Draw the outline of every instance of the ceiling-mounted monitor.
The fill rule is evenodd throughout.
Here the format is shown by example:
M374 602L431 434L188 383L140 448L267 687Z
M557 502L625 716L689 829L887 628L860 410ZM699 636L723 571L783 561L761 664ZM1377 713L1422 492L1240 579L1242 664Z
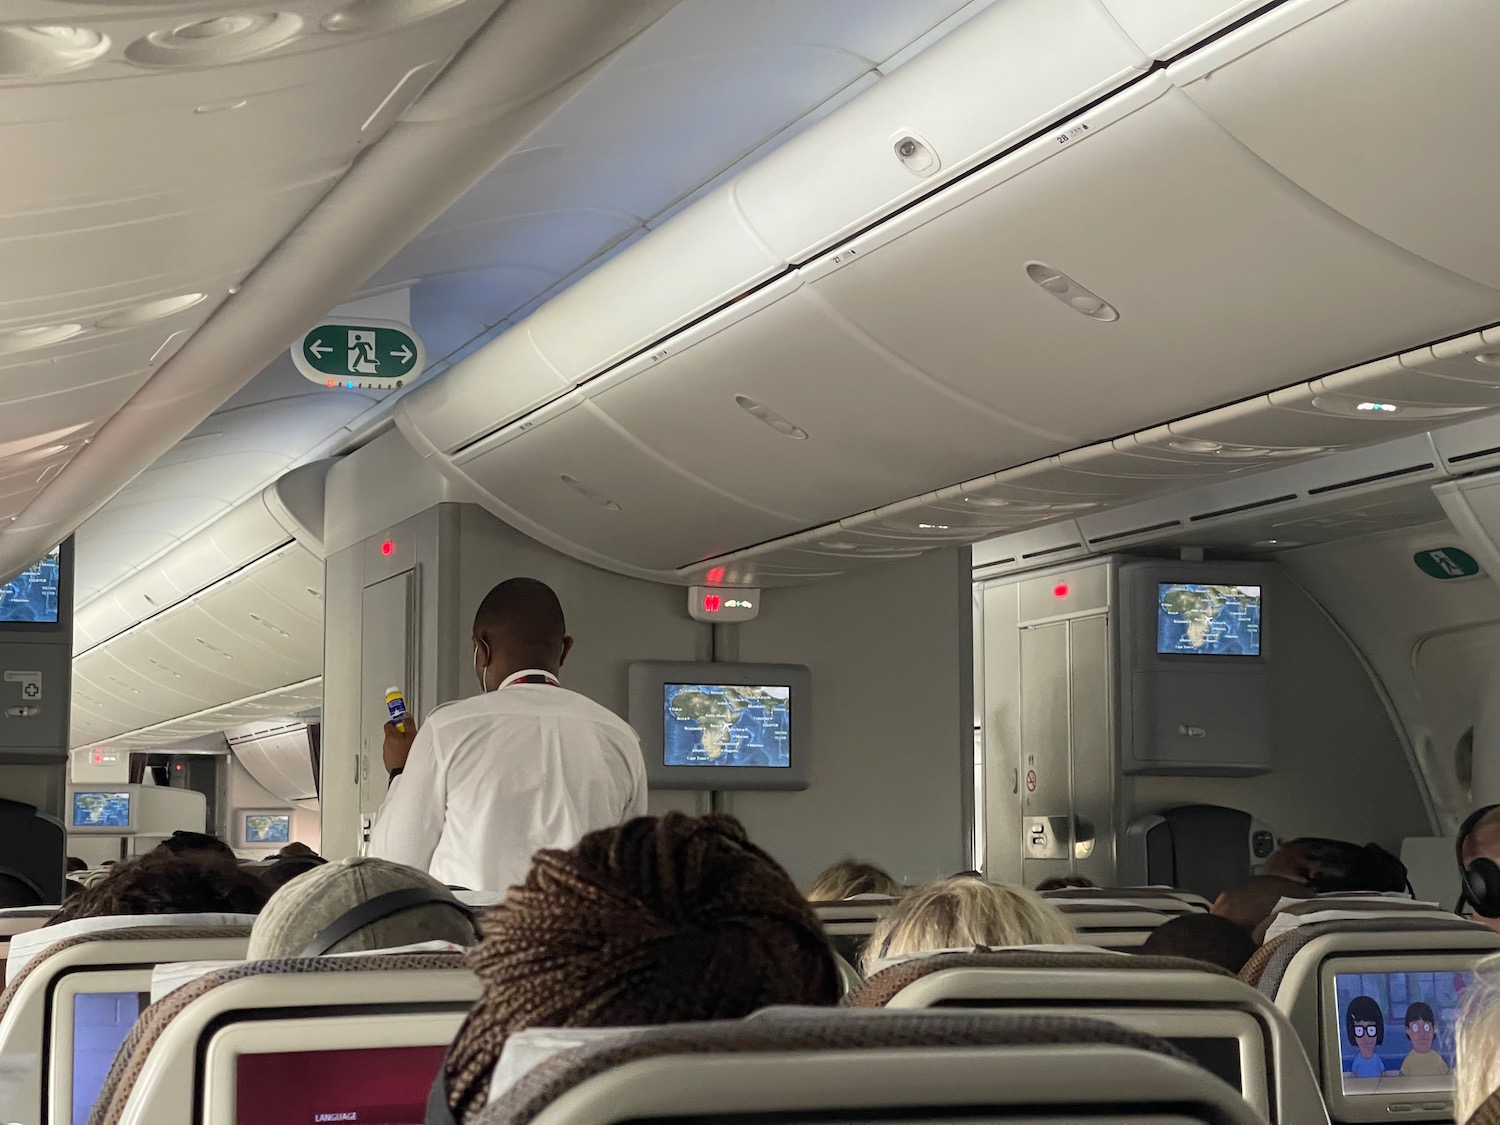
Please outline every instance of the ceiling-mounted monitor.
M1261 655L1261 586L1159 580L1157 603L1157 654L1202 657L1257 657Z
M131 835L135 832L137 821L134 791L128 788L114 788L103 787L92 789L74 789L71 793L71 803L68 831L73 834Z
M66 628L71 602L72 541L55 547L36 563L9 581L0 585L0 632L27 631L52 632Z
M234 819L237 830L237 846L249 848L280 846L291 843L291 811L286 809L242 809L235 812Z
M641 737L649 786L660 789L745 790L799 790L807 787L807 759L810 741L810 672L805 666L787 665L679 662L642 662L630 665L629 720Z

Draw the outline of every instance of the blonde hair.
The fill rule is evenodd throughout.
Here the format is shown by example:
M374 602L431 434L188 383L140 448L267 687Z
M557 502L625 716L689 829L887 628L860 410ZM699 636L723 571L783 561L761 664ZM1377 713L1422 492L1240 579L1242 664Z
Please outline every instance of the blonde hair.
M898 897L903 893L900 884L884 870L872 864L844 859L828 868L817 876L807 896L809 902L835 902L866 894L874 894Z
M867 945L864 960L867 973L877 960L927 951L978 946L1009 946L1075 943L1076 932L1062 913L1035 893L1019 887L993 884L972 877L940 880L915 889L878 924Z
M1483 1102L1500 1088L1500 956L1491 956L1477 964L1471 984L1465 991L1461 1006L1456 1037L1455 1096L1454 1100L1455 1120L1460 1125L1469 1119Z

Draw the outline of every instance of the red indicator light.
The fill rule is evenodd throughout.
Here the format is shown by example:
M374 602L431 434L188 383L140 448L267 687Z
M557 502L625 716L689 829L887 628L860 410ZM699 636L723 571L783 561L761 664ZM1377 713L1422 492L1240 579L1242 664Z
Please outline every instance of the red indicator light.
M705 612L716 613L720 611L721 605L721 597L716 594L705 595L703 602L703 607Z
M184 767L181 763L175 765L175 771L182 771Z
M92 756L93 764L102 764L104 760L103 752L96 750Z
M392 555L395 549L393 541L387 540L382 542L380 549L382 555L387 557Z
M1070 590L1069 586L1065 583L1059 583L1053 589L1053 594L1056 599L1063 599L1069 596Z
M717 585L723 582L727 570L722 566L717 566L709 569L705 576L705 581L711 585Z

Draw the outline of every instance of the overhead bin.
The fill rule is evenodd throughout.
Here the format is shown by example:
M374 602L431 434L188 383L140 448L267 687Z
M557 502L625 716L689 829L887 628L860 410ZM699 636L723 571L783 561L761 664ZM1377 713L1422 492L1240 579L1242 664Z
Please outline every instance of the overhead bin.
M318 676L322 664L322 562L297 544L288 544L193 597L93 647L74 659L73 743L86 744L212 708L227 705Z
M799 263L969 169L1143 74L1151 62L1096 0L1009 0L994 4L839 111L828 125L807 130L743 173L734 181L734 193L750 226L782 259ZM899 145L908 137L919 147L903 160Z
M1212 3L1201 0L1100 0L1101 4L1143 51L1155 59L1168 59L1233 22L1256 11L1273 5L1264 0L1218 0Z
M1066 145L1050 137L1006 158L841 248L843 259L811 283L820 295L873 338L953 390L1031 425L1088 441L1213 407L1389 351L1500 317L1500 293L1455 276L1341 219L1248 153L1161 75L1152 76L1081 117ZM1118 311L1117 319L1099 319L1102 302ZM1091 295L1062 300L1052 287Z
M578 557L649 570L671 570L694 561L799 530L804 523L786 514L770 511L687 475L626 433L595 404L580 397L542 424L526 429L523 422L478 445L458 461L455 469L490 498L490 508L542 541Z
M1241 143L1302 188L1354 222L1414 254L1484 284L1500 287L1500 226L1494 222L1494 196L1500 157L1493 142L1493 108L1500 104L1500 67L1495 66L1494 45L1500 38L1500 7L1487 0L1444 0L1438 4L1400 0L1294 0L1184 59L1170 71L1189 97Z
M776 283L725 315L665 342L660 351L587 387L596 407L641 444L691 476L805 523L825 522L888 502L894 496L936 488L987 470L997 463L1028 461L1049 453L1063 439L1019 427L999 412L964 399L873 344L826 307L797 276Z

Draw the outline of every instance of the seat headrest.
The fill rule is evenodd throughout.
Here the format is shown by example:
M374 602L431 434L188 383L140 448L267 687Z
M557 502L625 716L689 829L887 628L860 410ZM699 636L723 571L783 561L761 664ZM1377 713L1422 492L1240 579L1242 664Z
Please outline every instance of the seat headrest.
M876 973L845 999L846 1005L857 1008L882 1008L904 989L926 976L947 970L973 968L1019 970L1058 969L1070 971L1101 969L1112 972L1163 971L1205 972L1223 976L1233 975L1213 965L1184 958L1148 956L1131 956L1096 950L1073 952L1019 948L1010 950L939 954L906 961Z
M803 1018L793 1015L764 1020L705 1022L628 1032L557 1054L529 1071L506 1094L479 1114L480 1125L526 1125L567 1092L596 1076L637 1061L677 1055L819 1051L838 1052L930 1047L941 1048L1061 1045L1112 1045L1186 1062L1191 1061L1164 1041L1100 1021L1068 1017L997 1017L992 1014L945 1012L823 1012Z
M1240 973L1240 979L1259 988L1263 994L1274 1000L1292 961L1303 948L1321 937L1340 934L1389 934L1395 936L1425 934L1437 937L1444 935L1482 935L1488 932L1484 927L1450 915L1434 917L1404 917L1399 915L1384 914L1371 918L1340 919L1306 924L1283 934L1258 949ZM1423 951L1439 952L1447 948L1439 943L1436 947L1424 946Z

